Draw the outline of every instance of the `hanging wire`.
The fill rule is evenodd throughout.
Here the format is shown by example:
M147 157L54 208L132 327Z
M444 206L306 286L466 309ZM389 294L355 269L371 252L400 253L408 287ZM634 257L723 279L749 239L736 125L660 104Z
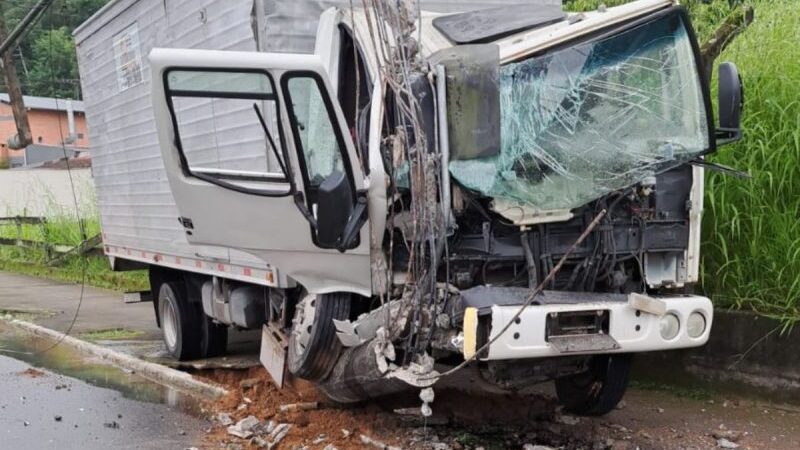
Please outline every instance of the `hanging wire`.
M61 146L69 181L73 205L79 228L81 243L86 242L87 238L84 220L81 215L78 196L66 146L66 142L63 131L61 115L59 109L59 100L55 86L57 78L54 65L50 64L51 86L51 95L56 101L56 105L58 120L58 127ZM61 344L66 337L70 335L76 323L80 313L85 294L87 272L88 270L88 256L84 255L79 255L81 263L81 275L80 292L76 308L70 323L65 332L52 344L44 349L31 352L23 352L4 349L0 349L0 352L33 355L43 354L52 350ZM48 33L49 42L48 57L52 62L54 59L53 32L56 28L52 26ZM53 15L54 3L48 11L50 22L53 23ZM41 14L39 18L45 15Z

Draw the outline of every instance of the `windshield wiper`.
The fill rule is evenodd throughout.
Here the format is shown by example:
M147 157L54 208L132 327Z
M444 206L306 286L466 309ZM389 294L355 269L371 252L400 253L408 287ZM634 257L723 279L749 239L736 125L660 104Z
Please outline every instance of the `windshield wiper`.
M253 103L253 107L256 113L260 123L266 135L271 148L279 164L281 169L285 176L289 177L290 175L286 168L286 167L276 146L272 136L269 130L262 113L257 103Z
M708 161L698 158L689 161L691 164L712 170L739 178L747 179L752 178L751 174L745 171L743 171L721 164Z

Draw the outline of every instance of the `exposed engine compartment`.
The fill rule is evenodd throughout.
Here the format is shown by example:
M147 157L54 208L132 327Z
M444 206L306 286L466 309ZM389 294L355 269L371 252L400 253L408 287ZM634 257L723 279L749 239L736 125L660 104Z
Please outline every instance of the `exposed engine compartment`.
M626 293L647 291L647 283L654 287L682 286L684 281L679 275L670 280L658 278L648 279L645 267L658 261L674 259L682 263L689 239L689 216L692 169L690 165L684 165L653 177L633 187L609 195L574 211L574 217L565 222L548 223L519 227L489 209L485 199L465 195L464 208L456 212L458 230L451 239L449 262L449 282L462 290L478 284L497 286L535 287L547 274L600 210L607 209L607 215L601 224L571 255L548 289L569 291Z

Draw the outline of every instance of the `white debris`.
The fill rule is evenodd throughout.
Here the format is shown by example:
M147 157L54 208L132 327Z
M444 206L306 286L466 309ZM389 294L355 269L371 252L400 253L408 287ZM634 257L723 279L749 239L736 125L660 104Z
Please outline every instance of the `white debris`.
M253 434L253 429L259 424L259 420L255 417L251 415L241 420L234 425L229 426L227 430L228 434L245 439L250 438Z
M429 404L434 401L435 396L433 388L429 387L428 388L422 389L419 396L423 403L420 410L423 417L429 417L433 415L432 409Z
M325 450L337 450L339 449L332 444L328 444L329 445L325 445L327 446L322 449Z
M558 421L559 422L566 425L576 425L580 422L580 418L574 416L566 415L563 415L559 416Z
M523 449L524 450L554 450L552 447L540 445L526 444L524 444Z
M737 431L724 429L725 428L720 427L720 430L712 432L712 436L717 439L725 439L732 442L737 442L742 438L743 433Z
M723 438L717 440L717 446L721 448L728 449L735 449L739 447L739 444L732 442L727 439Z
M290 424L284 423L277 425L270 435L270 441L267 446L268 449L271 449L277 446L285 437L288 433L291 427Z
M255 445L256 447L263 448L267 447L269 444L266 440L260 437L257 436L252 438L250 442L252 444L250 445Z
M419 396L420 400L421 400L426 403L430 403L434 401L435 396L434 391L432 388L425 388L420 391L420 395Z
M364 444L380 450L402 450L398 447L390 446L382 442L373 439L365 435L361 434L360 437L361 442Z
M298 411L313 410L319 408L319 402L302 402L300 403L284 404L279 407L280 412Z
M231 417L228 413L221 412L217 414L216 419L223 426L228 426L233 424L233 421Z

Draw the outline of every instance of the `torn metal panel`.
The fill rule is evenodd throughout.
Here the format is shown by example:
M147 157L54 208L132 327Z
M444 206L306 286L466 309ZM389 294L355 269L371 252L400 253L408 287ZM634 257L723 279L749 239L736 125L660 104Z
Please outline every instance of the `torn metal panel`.
M452 160L449 166L452 175L465 186L488 196L521 202L545 210L571 209L694 158L709 147L709 134L700 78L694 60L690 38L682 18L669 14L652 22L599 40L583 43L505 66L500 68L501 149L498 155L470 160Z
M361 314L355 321L341 320L332 320L337 330L337 335L343 346L348 347L354 347L362 344L376 337L378 330L382 327L389 327L393 334L398 334L405 326L406 322L411 306L408 301L395 300L384 305L367 313Z

